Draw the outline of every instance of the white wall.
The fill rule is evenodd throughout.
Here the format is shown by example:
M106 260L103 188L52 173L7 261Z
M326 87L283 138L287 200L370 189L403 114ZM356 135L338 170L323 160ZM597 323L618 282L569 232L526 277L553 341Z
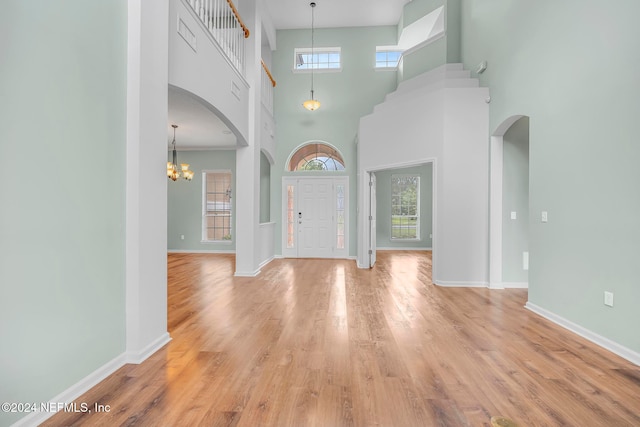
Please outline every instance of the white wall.
M485 101L489 89L476 87L460 88L446 88L442 85L432 85L390 98L386 103L376 107L373 114L362 118L360 122L358 155L359 165L359 177L366 176L365 172L434 161L434 255L433 259L434 283L450 286L485 286L488 281L488 105ZM359 232L358 265L367 265L368 235L365 231L368 213L362 206L369 206L366 182L359 181ZM434 70L436 76L442 70Z
M443 152L440 163L442 181L438 182L439 210L438 223L436 227L439 276L433 280L442 285L488 286L489 210L488 202L489 172L488 107L485 99L488 95L488 88L444 89L444 129Z
M169 63L169 84L182 88L202 98L217 110L217 115L234 131L240 145L246 145L249 137L248 127L249 123L247 112L249 108L249 84L235 69L227 60L191 9L180 0L172 0L170 4L169 21L169 53L171 59ZM196 52L177 32L178 19L182 20L196 37ZM252 32L251 37L244 40L247 44L252 42L258 34ZM231 92L234 84L239 90L239 99Z

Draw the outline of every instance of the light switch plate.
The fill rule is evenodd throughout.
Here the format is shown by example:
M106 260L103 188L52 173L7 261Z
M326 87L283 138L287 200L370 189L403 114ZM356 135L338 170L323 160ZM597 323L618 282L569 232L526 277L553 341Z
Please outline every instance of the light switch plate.
M613 307L613 293L611 292L605 291L604 294L604 304L608 306Z
M517 213L514 211L513 211L510 213L511 217L512 220L516 220L517 218Z
M542 211L541 214L541 221L545 223L548 222L548 212L546 211Z

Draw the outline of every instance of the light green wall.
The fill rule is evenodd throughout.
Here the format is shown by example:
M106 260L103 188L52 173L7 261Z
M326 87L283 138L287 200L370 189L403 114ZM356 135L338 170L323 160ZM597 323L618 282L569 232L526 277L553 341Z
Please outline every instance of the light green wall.
M271 193L270 195L271 181L271 166L265 154L261 152L260 169L260 223L265 223L270 222L270 201Z
M441 6L445 5L445 35L438 39L420 48L404 54L399 71L398 82L404 81L442 65L446 63L456 63L461 62L461 0L413 0L405 5L401 21L398 25L398 37L400 37L403 28L434 11Z
M91 2L72 0L61 2L28 2L9 0L2 4L0 48L2 55L0 70L0 147L3 158L4 181L0 187L0 289L2 293L0 300L0 402L46 402L125 351L125 186L127 1ZM0 413L0 425L10 425L25 414Z
M413 23L419 19L427 15L436 9L446 4L447 0L412 0L405 5L403 9L402 18L399 24L399 31Z
M447 46L446 63L458 63L462 61L461 54L461 35L462 31L461 24L461 4L462 0L446 0L445 14L446 16L446 24L445 28L447 40Z
M376 218L376 225L377 229L376 238L376 244L378 248L413 248L428 249L432 248L432 240L430 236L432 232L432 163L422 165L422 166L407 168L388 170L376 172L376 199L377 203ZM391 239L391 177L395 174L411 174L420 176L420 241L412 241L404 240L400 241Z
M447 51L447 36L445 36L409 53L404 53L401 68L401 74L398 81L404 81L433 69L446 63Z
M462 8L462 51L466 69L473 69L482 60L488 60L488 68L481 76L481 84L491 89L490 127L493 131L508 117L518 114L530 116L530 240L529 301L636 352L640 352L639 312L640 290L636 259L640 251L640 192L638 188L640 177L637 121L640 116L640 54L640 28L637 24L640 2L633 0L619 0L615 5L591 0L535 1L464 0ZM615 307L603 306L604 290L614 292ZM540 223L541 211L548 211L549 223Z
M272 167L271 200L271 219L277 222L275 234L275 254L281 254L281 219L282 175L292 175L284 169L289 154L298 146L312 140L326 141L338 148L344 157L347 171L336 175L348 175L350 184L350 255L356 255L356 136L360 117L371 112L374 105L382 102L385 95L396 88L396 72L375 70L375 48L379 45L392 45L396 43L396 26L323 30L318 28L315 33L315 47L342 47L343 68L342 72L315 73L315 96L322 104L321 109L311 112L304 109L301 104L309 97L311 75L307 73L292 73L295 47L310 47L310 30L281 30L277 32L277 50L273 55L273 71L278 84L275 91L274 109L277 126L277 153L275 163Z
M230 251L235 250L235 237L228 243L202 243L202 208L203 188L202 173L206 170L232 170L232 205L234 219L232 225L232 236L235 236L235 210L237 194L234 187L236 172L236 152L231 150L211 151L178 151L178 162L190 164L190 169L195 173L192 181L181 180L168 182L168 250L203 251ZM184 234L184 241L180 238Z
M502 248L503 256L503 273L502 278L504 282L517 283L526 283L528 279L528 271L523 269L523 252L528 252L529 204L529 121L528 117L523 117L513 124L503 137L503 244ZM516 212L516 219L511 219L511 212Z

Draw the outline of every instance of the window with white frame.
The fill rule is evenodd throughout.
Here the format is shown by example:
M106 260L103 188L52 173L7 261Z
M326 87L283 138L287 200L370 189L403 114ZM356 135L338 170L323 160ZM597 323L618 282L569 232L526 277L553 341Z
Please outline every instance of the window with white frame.
M296 48L294 54L294 71L308 71L312 70L317 71L341 71L341 47L322 47L320 48L314 48L312 53L312 48Z
M396 48L384 47L376 47L376 63L375 67L378 69L397 69L399 61L402 55L402 51Z
M223 170L225 171L204 171L203 174L203 233L202 241L217 242L231 241L232 220L231 185L232 176L231 171Z
M336 148L324 143L312 142L298 147L290 156L288 163L288 171L345 171L344 161L340 153Z
M391 182L391 239L417 240L420 239L420 177L416 175L392 175Z

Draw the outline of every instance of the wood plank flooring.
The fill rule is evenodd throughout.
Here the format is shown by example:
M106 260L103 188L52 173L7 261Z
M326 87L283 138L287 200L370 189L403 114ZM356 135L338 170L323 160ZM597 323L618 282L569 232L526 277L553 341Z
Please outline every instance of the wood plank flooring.
M523 308L527 298L527 290L503 290L443 288L432 285L430 252L378 252L378 263L373 270L360 270L349 260L273 260L257 278L233 278L234 257L229 255L169 254L168 325L173 341L142 364L123 367L77 400L92 407L95 403L111 406L111 412L83 414L57 413L44 426L326 426L489 426L491 415L503 415L523 426L640 426L640 368L547 321Z

